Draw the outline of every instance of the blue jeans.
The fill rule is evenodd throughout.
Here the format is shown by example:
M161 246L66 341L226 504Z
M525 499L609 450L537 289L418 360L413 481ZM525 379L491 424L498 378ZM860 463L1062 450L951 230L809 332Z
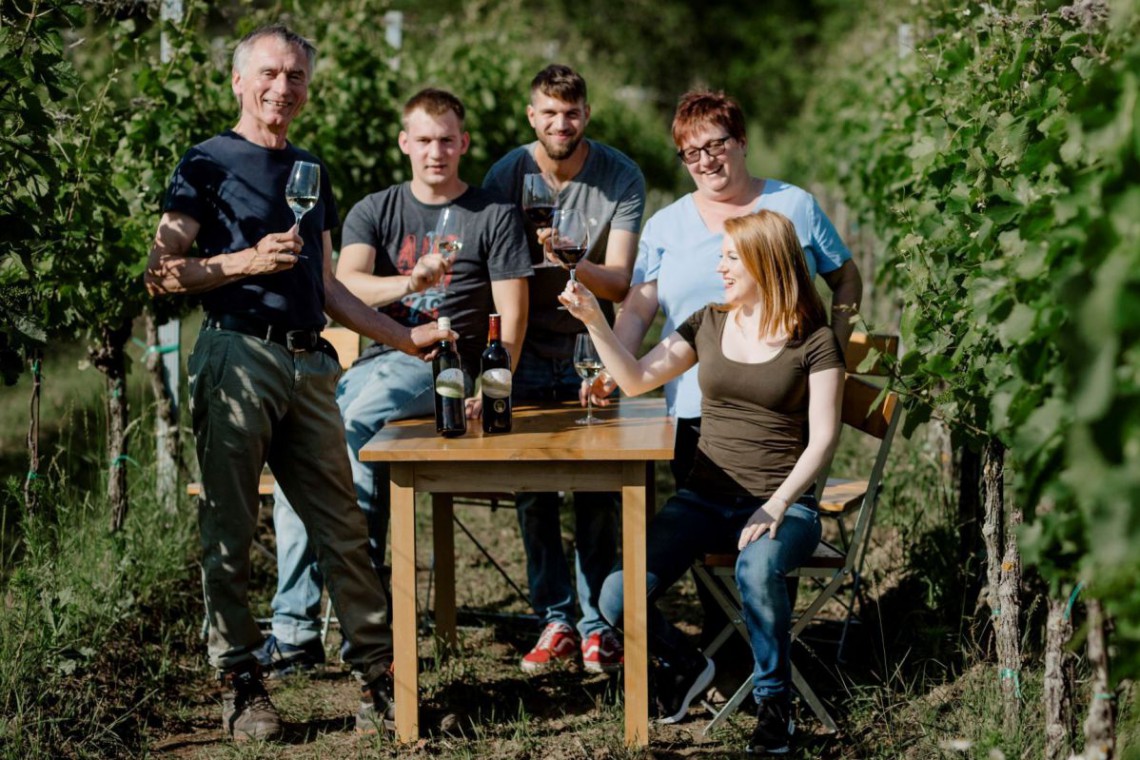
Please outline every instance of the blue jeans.
M516 505L520 529L527 560L528 585L531 603L543 626L557 621L574 626L575 585L581 614L576 627L581 637L609 628L598 608L603 583L616 566L617 552L617 496L611 493L574 493L573 498L576 584L571 581L567 558L563 549L560 518L561 499L557 493L516 493ZM513 381L513 395L519 401L548 401L577 399L581 381L574 370L572 358L541 358L524 345Z
M808 561L820 539L821 529L818 511L799 502L790 506L774 540L767 534L747 546L738 557L735 572L754 659L753 690L755 698L786 698L791 682L789 650L792 613L786 574ZM647 543L648 636L650 652L668 662L691 662L699 653L683 633L665 619L654 603L689 569L695 559L707 553L734 552L741 529L763 501L755 498L713 498L683 489L673 496L648 526ZM624 608L622 571L617 571L605 581L600 605L607 622L620 626Z
M361 463L358 457L359 450L389 421L432 414L434 406L431 364L398 351L390 351L352 367L342 375L337 386L337 403L344 421L347 447L357 502L367 521L369 545L368 553L373 568L382 580L389 515L388 466L383 463ZM283 643L301 645L319 636L321 591L324 580L304 526L279 486L274 489L274 521L277 543L278 584L273 603L272 632ZM323 452L312 452L319 457Z

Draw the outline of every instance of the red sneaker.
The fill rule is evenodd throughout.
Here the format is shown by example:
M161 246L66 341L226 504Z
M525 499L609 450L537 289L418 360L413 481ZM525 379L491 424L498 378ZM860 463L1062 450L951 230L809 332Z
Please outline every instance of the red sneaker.
M585 670L595 673L604 673L613 672L621 668L623 663L623 648L621 642L612 630L608 629L590 634L582 643L582 648L583 663Z
M555 622L547 625L543 631L535 647L522 659L521 666L523 671L529 673L535 673L545 669L557 660L564 660L573 657L579 645L579 640L575 630L565 623Z

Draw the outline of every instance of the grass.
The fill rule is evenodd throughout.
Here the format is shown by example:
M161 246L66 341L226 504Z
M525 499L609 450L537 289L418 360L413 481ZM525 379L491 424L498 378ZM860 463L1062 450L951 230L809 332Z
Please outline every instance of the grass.
M194 509L187 500L172 514L152 499L149 422L139 423L133 445L132 511L125 532L110 536L101 488L99 381L91 372L74 371L82 351L71 347L45 365L44 421L57 414L45 436L51 477L45 478L44 509L37 515L22 514L16 494L22 479L9 480L4 513L3 612L0 616L0 758L110 757L261 758L375 757L458 758L719 758L738 755L752 726L746 715L737 715L707 738L703 718L653 730L651 754L625 749L620 681L568 668L528 678L516 666L537 632L511 620L462 629L458 654L424 661L421 709L424 738L410 748L350 733L358 696L354 682L335 663L317 677L271 682L271 691L288 725L285 745L235 746L220 734L220 692L211 680L198 634L201 618ZM847 665L837 666L834 647L816 635L794 655L840 722L841 734L828 737L802 707L797 725L805 734L794 758L1033 758L1041 755L1040 670L1032 665L1022 671L1023 717L1019 731L1003 730L997 670L977 649L974 612L955 607L952 590L965 574L953 551L956 527L940 449L924 441L897 441L866 575L871 603L849 646ZM527 610L464 535L456 532L459 603L509 614ZM461 506L456 513L520 585L525 587L524 563L513 510ZM19 476L26 397L21 387L0 392L4 465ZM685 579L662 604L696 636L699 608L691 581ZM272 563L257 557L254 568L255 609L266 614L274 579ZM1130 691L1121 702L1121 757L1134 756L1137 735ZM419 552L421 604L427 597L430 525L422 508ZM147 409L142 372L131 377L133 409ZM668 471L659 468L658 500L668 497ZM456 715L457 736L438 730L446 715ZM330 661L337 661L338 634L327 643ZM847 449L839 456L839 470L859 452ZM273 546L265 509L261 538ZM430 631L424 631L421 652L432 653ZM812 634L833 632L822 624Z

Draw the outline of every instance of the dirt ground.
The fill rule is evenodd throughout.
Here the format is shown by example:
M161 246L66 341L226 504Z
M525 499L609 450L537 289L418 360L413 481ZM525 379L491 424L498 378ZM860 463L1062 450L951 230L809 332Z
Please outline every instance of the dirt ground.
M355 682L339 662L340 633L334 625L325 644L329 663L321 673L268 681L270 693L286 724L284 742L264 745L236 745L220 730L221 692L204 665L204 642L196 648L201 658L184 665L199 676L188 678L169 719L151 733L150 750L157 756L177 758L322 758L326 757L523 758L713 758L741 756L752 725L746 709L706 737L709 712L695 705L688 720L675 726L652 726L649 752L630 751L625 748L620 676L590 675L575 664L530 677L519 669L519 659L533 645L539 630L525 600L511 584L525 591L525 566L515 513L511 508L457 507L456 546L457 600L460 606L460 652L437 662L429 625L432 583L429 509L420 508L417 554L420 608L427 611L421 631L421 740L413 745L397 746L391 739L355 736L352 721L360 696ZM266 548L255 562L256 613L267 616L274 580L272 533L266 509L261 541ZM701 612L692 581L686 578L664 601L661 607L695 637ZM746 647L726 650L718 683L728 693L747 676L752 662ZM831 740L822 734L822 728L807 712L799 722L804 736L798 756L820 757ZM467 528L510 580L501 575L463 529ZM447 715L455 716L454 730L442 732L439 725ZM564 528L564 538L569 552L572 532ZM831 680L825 694L839 683Z

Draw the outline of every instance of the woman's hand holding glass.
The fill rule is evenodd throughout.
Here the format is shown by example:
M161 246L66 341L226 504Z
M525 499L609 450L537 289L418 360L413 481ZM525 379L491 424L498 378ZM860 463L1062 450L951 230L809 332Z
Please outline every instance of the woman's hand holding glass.
M601 310L596 297L586 287L576 280L568 280L565 288L558 298L559 302L565 307L570 314L584 323L587 327L601 323L605 324L605 317Z

